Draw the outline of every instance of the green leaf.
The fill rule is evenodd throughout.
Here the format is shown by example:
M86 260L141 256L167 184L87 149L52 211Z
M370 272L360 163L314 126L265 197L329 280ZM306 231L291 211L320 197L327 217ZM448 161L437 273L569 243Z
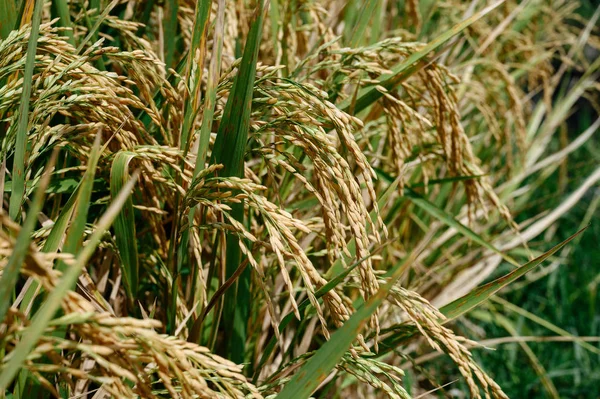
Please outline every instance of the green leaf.
M547 393L547 397L558 399L560 397L556 388L543 365L528 344L523 341L516 341L528 358L534 371L538 376ZM512 337L519 337L519 332L512 321L500 314L494 313L493 318L494 322L505 329Z
M117 217L114 224L115 240L121 261L124 282L129 300L133 301L136 297L138 287L139 275L138 253L133 203L129 196L125 202L120 213ZM135 153L123 151L116 154L111 167L110 182L111 197L116 197L126 183L129 178L129 163L136 155Z
M51 173L56 161L57 153L55 150L44 171L38 188L35 193L24 223L20 230L12 253L3 271L0 281L0 321L4 320L7 311L11 303L11 296L17 283L21 267L26 257L31 240L31 236L37 223L39 213L41 212L45 196L45 189L50 180Z
M547 259L566 245L582 233L587 227L582 229L567 239L539 257L531 261L501 278L498 279L476 289L470 293L440 308L440 312L447 318L440 320L443 324L447 323L459 317L488 300L493 295L501 289L527 273ZM403 323L387 330L381 333L389 333L395 331L379 343L381 349L378 356L383 356L398 346L406 342L418 333L417 327L409 323Z
M337 260L327 273L328 276L337 273L334 277L329 279L328 283L315 292L315 296L317 300L343 281L347 277L350 272L367 259L371 257L373 253L370 255L353 263L350 267L344 268L341 259ZM261 369L268 359L276 344L276 337L273 336L265 348L254 374L254 380L256 380ZM399 178L392 182L378 199L378 208L383 209L387 204L391 196L397 189L399 182ZM294 316L292 311L281 320L278 331L283 332L284 328L289 324ZM348 243L348 248L352 256L356 256L356 248L354 238ZM298 307L300 312L310 305L310 301L306 298ZM400 267L405 263L402 260L398 265L390 270L390 276ZM375 221L377 216L374 210L370 214L371 219Z
M198 149L193 177L195 178L201 170L203 170L205 165L216 103L217 87L219 82L223 43L224 34L225 0L218 0L218 7L217 16L213 38L213 50L207 80L202 123L200 131Z
M428 187L441 184L452 183L469 180L475 180L482 177L487 175L466 175L462 176L457 176L439 179L428 179L427 183L423 182L418 182L411 184L409 188L413 189L419 187L423 187L427 186Z
M27 146L29 106L32 88L33 76L41 16L43 5L43 0L36 0L34 7L31 30L27 50L22 92L18 113L18 125L16 137L15 150L12 175L13 181L13 190L11 193L9 207L9 216L16 221L19 215L25 192L25 168L26 162L25 157Z
M326 284L314 293L315 298L318 299L328 293L344 280L352 271L366 260L373 256L373 254L372 254L355 262L332 279ZM270 340L265 347L262 352L261 358L254 373L254 382L256 382L261 369L265 365L277 342L276 336L272 336ZM282 333L289 323L295 318L295 313L292 311L282 318L279 324L279 332ZM298 306L298 311L302 317L304 309L312 306L309 299L306 299Z
M329 341L319 348L315 353L300 369L277 397L279 399L304 399L309 397L327 376L347 351L360 332L364 325L387 296L395 283L402 275L415 255L411 253L403 261L397 264L386 284L379 289L376 294L370 297L362 306L357 309L341 328L334 332Z
M192 128L200 107L202 80L202 75L204 68L204 62L206 51L206 44L209 18L212 4L212 0L197 1L195 19L193 27L190 54L192 55L188 57L187 74L187 84L190 93L185 104L185 113L179 146L186 154L190 146L188 142ZM212 61L220 63L220 58Z
M406 270L406 268L414 258L415 254L411 252L401 261L396 264L390 271L390 276L385 285L383 286L361 306L355 312L343 326L337 330L325 344L319 348L313 356L300 369L277 397L279 399L285 399L308 398L336 365L360 332L363 326L386 297L393 286ZM397 187L399 180L395 180L388 188L379 201L380 206L385 204L391 194Z
M502 252L475 232L454 218L454 216L445 211L423 197L410 188L416 186L406 187L406 191L405 195L413 203L432 216L446 225L455 229L463 235L468 238L495 253L499 255L505 260L515 266L519 266L518 262L508 255ZM437 180L436 182L440 183L453 182L462 180L471 179L478 176L460 176L451 178ZM381 170L376 170L377 175L384 180L391 182L393 178Z
M550 322L518 306L517 306L498 296L494 296L491 300L502 305L505 309L516 313L557 334L561 336L570 338L574 342L594 354L600 355L600 349L592 345L579 337L574 335Z
M384 209L388 202L392 194L397 190L400 181L401 180L397 179L389 182L392 183L389 185L383 194L379 196L377 203L378 205L378 209ZM340 273L344 270L342 259L338 259L330 268L325 274L325 278L329 279L331 277ZM350 253L352 257L356 257L356 243L353 237L349 242L347 246ZM372 221L376 221L377 215L374 209L369 215Z
M68 41L71 45L75 46L75 42L72 27L69 8L69 3L65 0L52 0L52 11L53 17L59 17L57 22L60 27L69 28L63 32L68 37Z
M349 41L348 46L352 48L358 47L364 39L366 34L366 30L369 22L370 21L379 2L379 0L365 0L364 5L360 7L360 11L358 14L358 20L355 22L351 37Z
M14 0L0 0L0 40L6 39L10 33L15 28L17 20L17 2Z
M46 190L46 193L59 194L72 193L76 190L80 183L80 181L74 178L64 177L59 180L50 182ZM96 179L94 182L94 191L98 190L103 187L104 180ZM6 193L12 192L12 181L5 182L4 191ZM35 182L31 188L37 188L38 184Z
M203 107L204 107L202 122L198 139L198 145L196 158L196 162L193 174L193 180L197 177L200 172L205 166L214 114L222 54L224 32L225 0L218 0L218 7L214 33L213 34L213 44L212 53L206 87L206 95ZM196 207L192 207L189 211L187 228L182 233L179 251L180 254L184 254L188 247L189 243L189 228L194 225L194 220ZM192 278L192 290L194 297L191 302L193 305L197 301L203 302L203 298L196 298L197 291L196 282L198 281L197 274L203 272L194 267Z
M341 358L348 350L351 344L360 332L364 324L371 316L375 311L383 299L383 293L387 294L389 287L385 287L379 290L378 294L370 298L363 306L359 308L341 328L336 331L326 343L317 350L313 356L309 359L286 385L279 395L277 395L277 399L304 399L309 398L316 389L325 379L331 370L334 368Z
M15 376L21 368L23 363L39 339L44 333L46 328L59 308L64 297L75 284L82 270L93 254L107 231L118 214L131 192L138 177L136 172L125 185L119 194L115 197L106 211L98 222L94 231L87 242L74 261L65 272L56 286L49 294L38 311L33 318L31 323L24 332L21 340L9 355L0 375L0 392L4 392Z
M243 177L244 159L247 144L256 69L264 18L264 4L262 0L258 4L245 46L243 56L228 99L214 145L211 163L223 164L222 176ZM238 279L237 290L229 290L224 297L224 312L226 352L226 356L235 362L240 362L244 360L246 333L250 299L249 294L249 285L250 273L246 272ZM226 278L231 277L241 263L241 255L237 236L228 235L226 242L227 247L226 256ZM243 204L235 204L232 208L231 214L236 220L243 222Z
M79 187L77 198L75 203L71 222L65 238L65 242L61 252L77 255L82 242L87 221L88 212L91 200L91 196L96 169L101 152L100 142L102 134L99 132L96 136L89 158L87 167ZM63 261L59 261L56 268L62 272L68 267Z
M444 306L440 310L447 318L446 322L457 318L487 300L498 291L527 273L551 256L567 244L584 231L588 227L585 227L564 241L557 245L547 252L506 275L478 288L466 295Z
M179 2L176 0L167 0L165 3L165 8L163 22L162 20L165 40L164 47L165 49L164 60L167 67L171 67L174 57L177 41L177 36L178 20L177 16L179 9ZM199 3L203 3L206 1L202 1Z
M515 266L519 266L518 262L508 255L500 251L492 244L456 219L450 214L429 201L414 191L409 188L407 188L406 196L416 205L438 220L455 229L466 237L502 257L506 261Z
M61 243L64 238L64 245L61 252L69 253L76 255L81 244L85 228L95 173L99 157L102 151L100 147L101 134L99 133L96 138L90 154L90 159L85 172L84 176L67 202L63 207L50 232L42 249L42 252L50 253L58 251ZM19 308L22 310L27 309L34 298L40 284L34 280L25 293ZM67 266L63 261L58 261L56 268L63 272ZM71 221L69 232L65 237L69 225L69 221Z
M89 41L97 36L97 32L101 25L104 21L110 12L115 7L119 4L119 0L113 0L102 12L99 16L96 17L96 20L93 26L89 31L85 37L79 44L76 51L79 55L85 46Z
M56 220L50 232L42 249L43 252L49 253L58 251L67 229L69 220L70 220L74 210L74 206L77 200L80 184L68 199L66 204L63 206L60 214Z

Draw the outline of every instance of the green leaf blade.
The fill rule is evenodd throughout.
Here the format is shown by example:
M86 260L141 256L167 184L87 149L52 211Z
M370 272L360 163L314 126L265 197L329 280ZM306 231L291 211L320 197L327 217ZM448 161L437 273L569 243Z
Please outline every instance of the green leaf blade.
M20 271L30 245L31 240L31 236L37 223L38 215L42 208L45 196L45 190L50 180L51 171L54 167L56 160L57 153L55 151L47 165L41 179L39 186L34 195L32 203L29 209L24 223L20 230L12 253L3 271L0 281L0 321L3 321L11 302L11 295L17 283Z
M121 261L124 280L128 297L130 301L134 300L137 293L139 278L138 248L136 233L133 203L130 196L124 203L122 208L114 223L115 240ZM129 152L120 152L115 155L111 168L110 183L111 197L116 197L127 184L129 177L129 164L136 154Z
M582 233L588 227L584 227L566 240L562 242L540 256L522 266L508 274L478 288L466 295L442 307L440 310L446 317L448 321L455 319L487 300L497 292L506 286L524 275L540 264L558 251Z
M82 270L93 254L100 243L104 235L120 212L121 208L129 196L138 177L137 172L123 187L98 222L86 245L79 254L72 265L66 270L61 279L48 296L25 331L21 340L11 353L0 374L0 391L4 392L21 368L23 363L41 336L59 308L64 297L76 282Z
M264 13L264 2L260 0L248 36L237 75L234 80L230 95L226 104L215 142L212 155L212 163L223 164L222 176L243 177L245 155L250 123L250 117L258 57L263 27ZM238 280L236 290L229 290L224 297L224 307L225 337L226 347L224 351L226 356L236 362L243 362L244 358L248 312L250 277L250 272L243 274ZM226 242L226 278L231 277L238 268L241 262L241 253L237 236L228 235ZM236 220L243 222L243 204L233 204L231 214Z
M35 2L32 20L32 25L27 50L22 92L18 115L18 123L13 164L13 189L11 193L9 207L9 216L16 221L19 215L25 192L25 168L26 162L25 158L27 146L28 127L29 119L29 107L32 88L33 74L39 34L43 5L43 0L36 0Z

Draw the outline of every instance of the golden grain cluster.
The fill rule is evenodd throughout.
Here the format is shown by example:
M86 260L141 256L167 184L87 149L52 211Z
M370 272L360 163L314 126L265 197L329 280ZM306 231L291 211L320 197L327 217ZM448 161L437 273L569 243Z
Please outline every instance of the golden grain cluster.
M28 0L17 28L0 37L0 88L1 172L0 287L7 302L0 327L0 398L6 388L15 398L30 395L100 398L201 398L288 397L301 379L324 344L342 338L340 331L361 310L378 303L347 339L349 344L329 355L339 360L319 375L312 388L294 395L407 398L428 396L455 374L470 397L508 397L494 379L475 362L470 350L478 344L454 331L444 307L498 273L501 261L519 265L534 257L526 243L560 217L553 213L518 225L513 216L524 204L517 196L527 192L526 177L566 157L568 150L543 158L558 127L563 125L578 98L598 99L598 61L586 59L584 47L600 48L599 29L576 16L574 1L366 2L273 0L268 3L211 1L73 1L66 6L69 20L49 2ZM448 373L413 361L425 350L445 353L457 367ZM565 95L559 77L568 70L581 75ZM40 8L39 40L28 50L36 13L32 5ZM518 262L504 252L517 246L524 248ZM565 206L572 206L585 192L576 191ZM600 179L597 172L583 184L587 189ZM239 174L229 169L241 162ZM412 385L404 384L410 369Z

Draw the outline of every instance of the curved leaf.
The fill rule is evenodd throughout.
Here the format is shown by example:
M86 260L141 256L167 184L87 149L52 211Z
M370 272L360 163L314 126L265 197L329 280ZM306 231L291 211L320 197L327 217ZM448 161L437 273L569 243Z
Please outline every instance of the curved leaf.
M133 205L131 198L129 196L125 201L114 223L115 239L121 261L123 278L125 283L127 294L130 300L134 299L137 292L139 272L138 256L136 232ZM110 184L111 197L115 198L129 180L129 163L137 155L133 153L124 151L116 154L111 167Z

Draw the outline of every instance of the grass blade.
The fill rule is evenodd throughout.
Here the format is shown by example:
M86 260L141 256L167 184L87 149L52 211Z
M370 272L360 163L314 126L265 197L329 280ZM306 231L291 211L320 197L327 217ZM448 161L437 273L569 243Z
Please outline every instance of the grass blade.
M217 88L220 72L220 67L222 55L224 30L225 4L225 0L218 0L218 6L217 15L213 37L213 47L206 87L206 95L204 103L203 117L197 144L196 162L193 174L193 179L195 179L200 171L204 169L205 165L210 138L216 101ZM194 225L194 221L196 206L190 209L188 216L188 229L183 231L180 245L179 252L183 254L188 247L189 243L189 228ZM193 297L191 303L196 303L197 299L201 304L204 298L197 298L197 286L196 288L198 268L194 268L192 279L193 288L192 286Z
M360 7L361 12L358 13L358 19L355 23L349 43L349 47L353 48L358 47L365 38L365 34L368 24L372 17L377 7L379 0L365 0L363 7Z
M79 188L76 202L75 203L71 223L66 236L62 252L76 255L82 243L86 224L95 174L101 151L100 143L101 137L100 131L96 136L96 138L90 154L89 162ZM68 267L64 262L60 261L57 265L57 269L62 272Z
M501 304L504 308L530 320L543 327L563 337L565 337L589 351L597 355L600 355L600 349L584 341L581 337L575 336L564 329L559 327L552 323L516 305L498 296L494 296L491 301Z
M326 284L315 292L314 295L317 300L332 290L339 284L341 284L346 277L363 262L373 256L376 253L372 252L369 256L361 259L351 265L346 269L332 279ZM262 354L256 370L255 370L253 379L255 383L262 368L271 354L277 342L276 336L272 336L270 340L265 347ZM279 332L283 332L287 325L296 317L293 311L282 318L279 324ZM298 310L302 316L302 312L307 308L311 306L310 300L306 299L298 305Z
M167 0L165 3L165 16L162 21L165 37L167 40L164 45L166 51L164 55L164 60L167 67L171 67L175 53L177 37L177 33L178 21L177 16L179 9L179 2L176 0Z
M244 158L248 136L252 100L258 55L263 25L265 4L261 0L258 4L245 46L241 63L225 108L213 150L212 163L219 163L224 165L222 176L230 176L243 177ZM230 359L237 362L243 362L249 306L249 285L250 274L248 270L238 279L237 292L230 290L224 297L224 316L227 348L225 351ZM241 255L237 237L228 235L226 242L227 247L226 260L226 278L230 278L240 265ZM239 221L243 221L243 204L235 204L232 208L231 215Z
M189 148L188 138L194 136L190 134L198 112L201 97L202 75L204 68L204 61L206 53L206 45L209 17L212 4L212 0L200 1L196 4L196 12L192 35L192 40L190 52L191 56L188 57L187 74L187 82L189 91L189 95L185 105L185 112L182 130L180 140L180 149L186 152ZM220 62L220 58L214 61Z
M80 53L88 42L97 35L97 32L101 25L104 21L112 9L118 5L119 0L113 0L102 12L100 15L96 17L96 20L93 26L89 31L83 40L80 42L76 52L78 54Z
M450 227L454 228L463 235L468 238L498 255L508 262L515 266L520 266L518 262L508 255L500 251L494 246L478 234L460 222L455 217L426 199L409 187L405 187L406 191L405 196L409 198L413 203L433 217ZM429 181L429 184L434 184L452 182L476 178L480 176L459 176L450 178ZM379 177L389 182L392 182L392 177L380 170L376 170ZM417 185L411 186L416 187Z
M124 203L121 211L114 222L115 240L123 268L123 276L128 297L130 301L134 300L137 293L139 274L138 253L133 203L130 196ZM129 164L136 154L129 152L119 152L114 158L111 169L110 184L111 196L114 198L120 193L129 178Z
M384 209L388 202L392 194L396 191L401 180L397 179L389 182L391 183L387 188L383 194L378 198L378 209ZM330 268L325 275L326 279L332 277L341 273L344 269L343 263L341 259L338 259ZM356 257L356 243L353 237L350 241L348 245L348 249L352 257ZM371 220L375 221L377 217L376 213L373 209L370 213Z
M330 275L337 273L334 277L328 279L328 283L315 292L315 298L320 298L344 280L348 276L350 272L367 259L375 254L373 251L370 256L356 261L350 266L344 269L343 264L341 260L337 260L335 264L331 267L327 274ZM265 347L258 365L254 373L254 380L256 381L261 369L268 359L276 344L276 338L274 335ZM378 198L378 208L382 210L386 206L391 194L395 192L400 181L397 178L394 182L393 180L384 193ZM292 311L281 320L278 331L282 332L295 316ZM353 238L348 246L350 253L355 257L356 251L355 242ZM300 312L310 305L310 301L306 299L297 307ZM377 216L373 210L370 215L373 221ZM390 271L390 276L395 269ZM385 247L382 244L381 248Z
M70 220L74 210L74 206L78 195L78 186L75 192L70 196L67 202L63 207L61 212L54 224L41 251L46 253L57 252L60 248L62 242ZM34 280L27 290L24 297L19 306L19 309L24 312L27 308L28 309L38 290L40 284Z
M73 263L65 272L56 287L51 291L41 307L34 317L29 327L24 331L22 339L12 352L0 375L0 391L4 391L21 368L23 363L57 311L65 295L75 284L82 269L94 253L102 238L120 212L121 208L129 196L139 175L135 172L131 179L127 182L97 223L96 228L90 238Z
M80 183L80 181L74 178L65 177L55 181L51 181L46 189L46 193L58 194L73 193L76 191ZM96 179L94 182L94 191L102 187L104 180ZM5 182L4 191L6 193L12 192L12 181ZM31 188L35 189L39 184L34 183Z
M58 19L58 25L68 29L64 31L65 34L68 38L69 43L75 47L75 42L72 27L68 2L65 0L53 0L52 3L53 15L55 10Z
M560 399L556 386L555 386L541 362L529 345L525 342L521 341L516 341L526 355L534 371L537 375L545 389L549 398ZM520 334L516 327L509 319L502 315L494 312L493 319L498 325L502 327L513 337L518 338Z
M31 240L31 236L37 223L38 215L42 209L45 196L45 189L50 180L52 170L56 161L57 153L55 150L43 173L39 186L34 195L32 203L29 209L24 223L18 234L14 249L10 257L6 266L4 267L2 276L0 280L0 320L3 320L10 305L11 301L11 296L17 283L21 267L25 259Z
M518 267L519 263L513 258L497 249L494 245L487 241L482 237L456 219L450 214L437 206L409 188L407 188L406 197L410 198L411 202L441 222L455 229L466 237L498 255L511 264Z
M16 24L17 18L17 5L16 1L12 0L0 0L0 15L2 16L0 22L0 40L6 39L10 33L14 28Z
M444 324L449 322L465 314L474 308L485 302L501 289L524 275L543 262L581 234L588 227L584 227L566 240L562 242L540 256L508 274L476 289L470 293L440 308L440 311L446 318L440 321ZM404 323L394 329L398 332L389 336L380 342L380 346L383 348L379 353L380 357L402 344L411 339L418 331L414 325L408 323Z
M241 63L225 108L214 146L212 157L213 163L220 163L224 164L223 176L242 176L243 170L243 162L248 134L252 99L256 72L256 66L260 44L264 15L264 5L261 0L255 14L251 29L249 33Z
M84 176L79 184L64 206L59 216L53 226L42 249L46 253L55 252L60 249L64 252L76 255L81 245L87 218L92 189L94 181L95 172L101 151L100 146L101 135L100 132L97 136L90 155L90 160L87 166ZM20 309L24 310L28 308L35 295L38 290L39 284L37 281L33 281L26 292L24 297L20 305ZM68 267L63 261L59 261L56 266L58 270L63 271ZM69 225L69 221L71 221L69 232L65 237ZM60 247L64 238L64 247Z
M577 232L566 240L562 242L543 254L508 274L478 288L466 295L442 307L440 310L447 318L446 322L457 318L487 300L493 295L501 289L524 275L540 264L562 248L585 230L587 226Z
M18 113L18 123L12 173L13 183L9 206L9 216L16 221L19 215L25 192L25 157L27 145L29 106L32 87L33 75L39 30L43 5L43 0L36 0L34 7L31 30L27 50L22 93Z
M315 353L301 368L276 398L280 399L302 399L309 398L314 391L327 376L346 352L354 341L364 325L387 296L396 282L406 270L403 266L408 265L415 255L414 251L396 266L386 284L382 287L351 315L344 325L332 334L331 339L319 348Z
M207 80L205 101L201 128L198 140L198 148L194 173L193 176L195 178L205 165L213 120L217 93L217 88L220 72L223 44L224 30L225 4L225 0L218 0L218 7L217 16L214 33L214 39L216 43L213 47L209 72Z

